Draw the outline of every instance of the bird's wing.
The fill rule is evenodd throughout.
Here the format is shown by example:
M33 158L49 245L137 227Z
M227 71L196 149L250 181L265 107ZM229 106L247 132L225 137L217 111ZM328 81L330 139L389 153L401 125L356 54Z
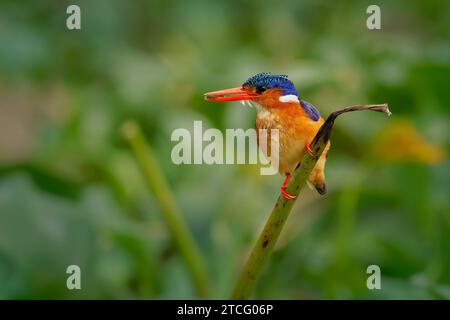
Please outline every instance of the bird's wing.
M304 110L313 121L318 121L320 118L320 114L318 110L310 103L303 100L301 100L300 103L302 107Z

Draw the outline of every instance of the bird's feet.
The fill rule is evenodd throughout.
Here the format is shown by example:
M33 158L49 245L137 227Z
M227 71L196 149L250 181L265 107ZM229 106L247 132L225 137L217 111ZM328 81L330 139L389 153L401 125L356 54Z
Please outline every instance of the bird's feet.
M305 148L307 152L310 156L314 156L314 154L311 148L309 143L308 142L305 146Z
M286 190L287 184L289 181L291 177L291 175L290 174L286 174L286 177L281 187L280 186L281 193L284 198L288 200L291 200L296 198L296 196L294 195L289 194Z

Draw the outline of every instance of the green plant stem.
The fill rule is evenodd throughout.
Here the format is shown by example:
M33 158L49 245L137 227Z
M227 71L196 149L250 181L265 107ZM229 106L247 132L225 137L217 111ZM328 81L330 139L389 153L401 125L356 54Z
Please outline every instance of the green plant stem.
M196 244L187 226L183 220L176 203L175 197L170 188L164 176L150 147L136 122L132 121L127 121L122 128L122 133L129 144L140 165L150 189L153 193L160 206L163 217L170 231L172 237L192 277L197 293L201 297L206 297L208 289L208 279L204 261Z
M233 299L249 299L252 294L260 276L272 252L278 238L296 200L288 200L280 195L261 233L258 238L242 271L238 279L231 297ZM328 142L335 119L342 113L361 110L372 110L385 113L391 115L387 104L380 105L361 105L353 106L338 110L329 115L329 116L319 130L310 146L314 154L313 156L306 153L294 172L290 181L287 186L287 192L293 195L298 195L306 183L308 177L325 148Z

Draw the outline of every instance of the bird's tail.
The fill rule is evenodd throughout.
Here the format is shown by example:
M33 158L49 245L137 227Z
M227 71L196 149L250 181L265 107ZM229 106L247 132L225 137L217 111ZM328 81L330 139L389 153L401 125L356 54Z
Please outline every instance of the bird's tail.
M330 147L330 143L328 143L324 151L318 160L310 175L308 179L308 184L313 186L317 191L320 195L324 195L327 193L327 189L325 181L325 172L324 174L326 159L326 155Z
M315 185L315 188L320 195L325 195L327 192L327 188L325 183L321 183L323 184L318 185L320 184Z
M324 182L320 183L315 182L313 183L309 181L307 181L307 184L309 188L313 190L314 189L321 195L325 195L327 192L327 188L325 183Z

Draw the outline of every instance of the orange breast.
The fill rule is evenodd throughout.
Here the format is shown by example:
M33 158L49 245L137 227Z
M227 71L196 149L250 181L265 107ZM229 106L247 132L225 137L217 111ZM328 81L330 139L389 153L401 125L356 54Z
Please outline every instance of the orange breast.
M311 120L301 107L296 103L287 103L279 108L273 108L269 111L262 110L258 112L256 120L256 129L279 129L279 172L283 175L287 173L291 173L295 168L303 156L306 144L311 142L324 121L321 117L318 122ZM266 154L269 158L271 155L271 147L269 142ZM258 144L259 142L259 134L258 136Z

